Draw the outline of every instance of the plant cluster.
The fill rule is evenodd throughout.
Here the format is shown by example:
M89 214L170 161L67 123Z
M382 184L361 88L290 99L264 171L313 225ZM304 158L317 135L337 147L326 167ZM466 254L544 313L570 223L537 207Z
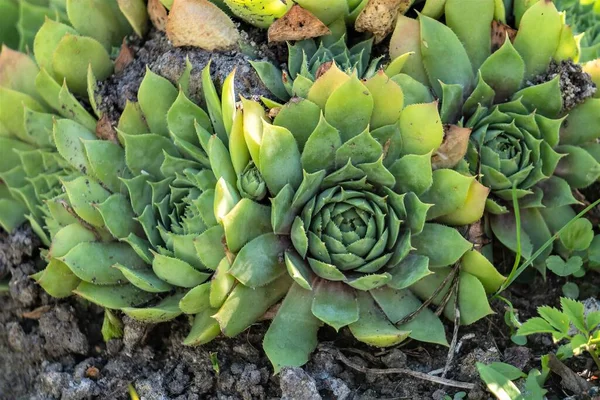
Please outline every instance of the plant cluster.
M40 4L43 10L64 10L58 20L44 19L31 43L33 58L5 47L0 56L0 226L9 232L27 219L49 249L42 254L47 266L33 277L50 295L60 298L74 294L106 308L103 334L107 340L123 334L117 311L141 321L157 323L188 315L192 326L184 344L203 345L219 335L236 336L268 314L272 319L263 346L275 369L303 365L317 345L317 331L325 324L337 331L346 327L357 340L376 347L390 347L409 339L448 345L441 315L459 324L470 324L492 313L487 297L506 288L527 265L562 276L579 276L600 266L600 238L591 222L575 211L582 204L572 190L587 188L600 178L600 95L592 89L576 101L566 102L562 75L547 76L548 67L583 55L572 30L552 2L476 0L466 9L462 0L427 1L416 19L408 17L396 6L389 64L370 57L375 37L349 46L345 26L378 15L372 1L296 2L326 25L330 35L289 44L287 71L264 61L252 64L277 100L237 98L234 70L220 86L212 81L209 64L202 70L202 107L189 94L191 63L175 83L147 70L134 101L128 101L115 128L101 128L96 85L114 72L114 48L132 31L143 36L149 21L144 1L67 0ZM291 5L276 1L214 0L217 7L260 27L270 27L289 13ZM575 336L565 331L563 314L544 307L546 322L509 320L520 338L550 325L558 338L592 349L594 317ZM494 268L503 260L493 246L471 236L473 226L515 254L515 266L507 279ZM509 382L521 376L498 365L480 367L484 381L503 374ZM173 16L178 5L194 3L195 10L215 10L204 1L159 1ZM578 304L564 299L563 313L580 318ZM530 389L542 393L539 372L528 377ZM600 79L598 63L585 65L594 82ZM0 7L26 7L27 2L0 1Z

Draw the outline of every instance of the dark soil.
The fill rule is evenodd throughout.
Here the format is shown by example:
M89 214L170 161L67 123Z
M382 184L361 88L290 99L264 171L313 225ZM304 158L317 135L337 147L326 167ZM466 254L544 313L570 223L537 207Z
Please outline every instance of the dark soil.
M405 368L426 373L443 370L447 359L447 348L411 342L401 347L383 350L370 348L354 341L345 329L338 335L324 329L320 335L321 345L304 367L286 369L276 376L262 349L262 340L267 324L257 324L237 338L216 340L202 347L190 348L181 344L189 328L189 321L184 317L168 323L150 326L124 318L124 337L104 343L100 334L103 317L102 309L76 298L61 300L51 299L28 276L42 268L37 251L39 244L29 228L21 228L11 235L0 233L0 281L10 276L9 292L0 293L0 399L72 400L85 399L129 399L128 386L132 385L142 400L233 399L276 399L299 400L336 399L444 399L445 395L452 396L461 390L397 374L380 375L358 372L340 361L330 349L339 349L356 365L371 368ZM112 124L116 124L127 99L134 100L146 67L175 82L183 70L187 56L192 63L192 95L198 99L201 69L212 59L212 73L220 83L233 68L237 67L238 93L247 96L268 94L248 63L248 56L237 52L212 53L190 48L172 48L163 34L154 31L143 41L130 40L129 44L135 55L134 60L120 73L99 84L100 108L107 113ZM505 361L525 370L539 367L539 357L556 348L546 335L533 336L526 347L520 347L511 342L503 319L504 303L494 302L496 314L470 327L460 327L454 357L447 378L479 385L467 395L469 399L491 399L479 384L475 362ZM547 282L536 276L529 282L513 286L505 295L519 311L521 321L536 315L536 307L545 304L557 306L562 282L552 276ZM259 57L275 57L281 62L285 61L281 47L269 47L256 39L257 35L251 31L246 36L247 42ZM548 385L550 399L562 399L567 395L560 386L560 379L552 377ZM587 279L585 296L597 296L600 285L600 275L596 274ZM583 371L586 367L577 359L572 366L575 371ZM448 323L448 334L453 327Z

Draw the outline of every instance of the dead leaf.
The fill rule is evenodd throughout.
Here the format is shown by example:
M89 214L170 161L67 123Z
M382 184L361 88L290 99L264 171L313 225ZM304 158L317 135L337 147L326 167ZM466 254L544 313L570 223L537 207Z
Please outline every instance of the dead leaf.
M409 10L416 1L417 0L400 0L399 11L399 13L404 14Z
M113 127L107 115L108 114L104 114L97 123L96 128L96 136L101 139L110 141L116 144L119 144L117 132Z
M294 5L285 15L274 22L268 29L268 42L278 42L302 40L327 35L331 33L330 29L312 13L304 9L298 5Z
M510 40L513 44L517 34L517 30L510 27L510 26L503 23L499 21L493 20L492 23L492 52L494 52L500 48L504 44L506 40L506 36L507 34Z
M577 395L580 395L585 393L591 389L593 385L578 375L559 360L554 354L550 353L549 356L549 361L548 365L551 371L560 376L562 380L561 385L566 389Z
M460 127L456 125L444 125L444 139L441 145L432 156L432 169L448 168L452 168L461 160L462 160L467 151L469 139L472 129Z
M333 64L333 61L329 61L320 65L315 75L315 79L318 79L330 69Z
M114 69L116 74L118 74L124 70L134 59L134 53L132 49L126 44L126 41L124 37L120 51L115 61L115 65Z
M51 306L47 305L43 306L41 306L31 311L22 313L22 317L24 318L37 320L37 319L41 318L42 315L48 312L51 308Z
M167 29L167 35L169 39L175 47L188 46L192 46L201 48L210 51L219 51L231 49L236 46L240 38L239 33L231 19L220 9L208 0L175 0L168 16Z
M405 0L370 0L356 19L355 28L358 32L369 32L373 34L375 39L375 44L383 41L393 30L402 5L408 1Z
M158 30L162 32L166 32L167 18L167 10L159 0L148 0L147 10L150 19L154 27Z
M273 107L275 108L271 108L268 113L269 118L274 119L278 115L281 110L281 107Z

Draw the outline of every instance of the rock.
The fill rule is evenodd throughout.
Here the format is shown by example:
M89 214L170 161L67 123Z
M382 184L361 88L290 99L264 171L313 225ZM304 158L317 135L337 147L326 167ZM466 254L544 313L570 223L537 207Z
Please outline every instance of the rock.
M40 331L42 335L46 340L45 349L50 355L59 356L69 353L84 354L88 354L89 346L86 336L79 330L74 308L66 305L60 305L40 317L39 321Z
M133 350L133 349L141 345L144 338L149 329L149 325L140 322L126 316L123 318L124 328L124 335L122 341L126 351L130 356Z
M389 368L403 368L406 366L407 358L406 354L401 351L402 350L396 349L392 349L389 353L381 357L381 361Z
M322 398L318 392L315 380L302 369L297 367L295 368L285 368L280 371L280 386L282 393L282 400L321 400Z

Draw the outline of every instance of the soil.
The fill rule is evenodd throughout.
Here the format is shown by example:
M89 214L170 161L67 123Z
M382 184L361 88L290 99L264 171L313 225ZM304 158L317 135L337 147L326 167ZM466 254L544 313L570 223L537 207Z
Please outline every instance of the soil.
M275 375L261 347L266 324L257 324L237 338L216 340L202 347L190 348L181 344L189 328L189 322L184 316L168 323L148 326L124 317L124 337L104 343L100 334L103 317L103 310L77 298L58 300L47 296L28 276L41 269L38 247L40 243L25 225L10 235L0 232L0 280L10 277L9 291L0 294L0 400L25 399L39 400L130 399L128 388L133 387L142 400L257 399L316 400L321 399L431 399L442 400L447 394L451 398L461 390L398 374L362 373L344 364L330 349L338 349L356 365L369 368L405 368L424 373L444 369L449 349L439 346L410 342L400 347L383 350L373 349L356 342L345 329L339 334L323 329L319 337L321 344L304 367L286 369ZM212 53L190 48L173 48L162 33L153 30L145 41L130 39L127 44L134 52L134 60L120 72L99 85L100 107L109 117L111 123L115 125L127 99L134 100L146 66L174 82L183 70L187 56L192 63L192 95L198 95L200 70L212 59L212 73L220 82L236 66L239 78L238 93L246 96L265 95L266 91L248 63L248 56L238 52ZM481 386L475 362L504 361L524 370L539 368L539 357L556 348L546 335L533 336L525 348L511 343L503 318L505 303L493 302L495 314L469 327L461 327L458 332L458 342L447 378L477 385L468 394L468 399L492 399ZM546 304L557 306L563 282L553 276L544 281L539 275L530 277L530 281L513 285L505 295L518 310L521 321L536 315L536 307ZM259 57L285 61L281 47L270 47L258 40L256 31L248 30L246 41ZM563 399L569 394L561 387L559 378L551 376L548 383L549 399ZM586 277L587 285L582 285L582 295L598 297L600 274ZM567 364L578 372L591 368L581 358ZM452 332L452 325L446 321L449 337Z

